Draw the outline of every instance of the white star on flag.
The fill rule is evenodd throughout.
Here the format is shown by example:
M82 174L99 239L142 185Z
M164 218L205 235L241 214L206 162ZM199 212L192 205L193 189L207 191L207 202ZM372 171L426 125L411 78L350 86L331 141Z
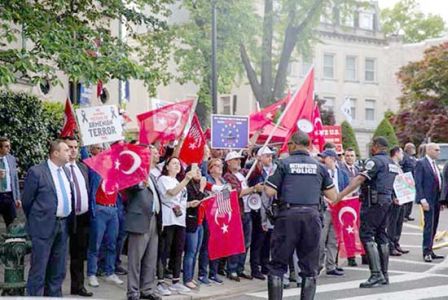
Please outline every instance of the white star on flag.
M228 225L224 224L223 225L221 228L223 232L223 233L227 233L228 231Z
M196 149L197 148L196 143L190 143L189 145L189 149Z
M115 169L119 170L120 166L120 164L119 160L116 160L114 164L115 165Z
M346 229L349 234L354 234L354 228L352 226L348 226Z

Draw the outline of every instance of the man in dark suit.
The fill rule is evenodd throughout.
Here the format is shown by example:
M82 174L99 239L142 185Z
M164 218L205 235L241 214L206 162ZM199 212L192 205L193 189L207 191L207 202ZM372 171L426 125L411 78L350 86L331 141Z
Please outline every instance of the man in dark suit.
M70 183L69 172L63 167L69 160L69 147L61 140L57 140L50 143L49 156L48 160L30 168L25 180L23 196L23 207L27 220L27 231L31 238L32 243L31 262L28 279L27 288L29 296L39 296L62 297L62 286L66 272L66 259L69 223L73 221L72 206L73 208L72 187Z
M442 180L438 169L435 160L438 159L440 152L440 146L434 143L430 143L426 145L426 156L418 161L417 162L415 170L416 196L416 202L422 206L424 213L423 251L424 262L430 262L434 259L440 259L444 256L435 255L432 249L434 237L437 231L440 209L439 199L441 190Z
M162 299L155 294L156 286L156 279L157 255L159 235L162 229L160 200L158 192L156 188L156 179L151 174L147 180L126 190L127 202L125 221L125 229L128 234L128 273L127 294L128 300L149 299Z
M0 214L2 215L7 228L16 218L16 209L21 207L19 184L16 162L16 158L8 153L10 153L11 145L9 139L5 137L0 137Z
M77 140L73 137L66 137L64 140L70 150L69 161L65 166L70 172L70 178L74 187L74 210L76 217L76 230L70 233L70 240L69 244L70 260L71 294L87 297L93 296L92 292L87 291L84 285L84 262L87 257L87 252L89 237L89 228L90 218L88 192L88 169L83 163L78 161L79 149Z
M417 163L417 159L415 158L416 152L416 148L414 144L412 143L407 143L404 148L404 157L402 161L400 163L402 169L404 173L411 172L414 176L414 171ZM407 221L412 221L415 219L411 217L413 202L410 202L403 205L404 215L404 220Z

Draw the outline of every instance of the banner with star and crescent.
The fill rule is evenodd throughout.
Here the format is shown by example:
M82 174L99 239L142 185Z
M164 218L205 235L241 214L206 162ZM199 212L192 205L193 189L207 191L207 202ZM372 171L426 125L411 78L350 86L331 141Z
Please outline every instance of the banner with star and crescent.
M248 147L249 141L249 117L247 116L216 115L211 115L211 147L214 149L243 149Z

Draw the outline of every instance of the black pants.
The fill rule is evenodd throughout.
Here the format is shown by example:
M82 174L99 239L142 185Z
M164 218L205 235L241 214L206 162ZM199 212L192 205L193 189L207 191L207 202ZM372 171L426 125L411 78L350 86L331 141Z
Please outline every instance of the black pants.
M272 258L269 264L269 273L273 275L282 277L287 271L290 259L292 257L294 250L296 250L299 262L300 276L305 277L313 277L317 276L319 267L319 243L321 235L322 225L318 208L301 206L302 207L294 207L281 211L275 221L274 228L272 235Z
M403 225L404 215L404 211L405 207L396 204L392 204L390 207L389 212L389 223L387 229L387 233L389 240L389 247L391 250L399 246L399 242L401 235Z
M369 207L363 204L361 207L360 216L361 220L360 231L360 238L363 244L375 241L379 245L388 243L388 237L386 231L388 225L389 209L391 204L376 204Z
M430 211L424 211L424 220L423 243L423 256L427 255L432 253L432 250L434 238L437 231L439 220L440 209L440 205L437 201L436 204L430 204Z
M71 286L71 290L75 292L84 287L84 262L87 258L87 252L89 239L89 235L90 225L89 227L90 216L89 212L84 213L84 214L76 216L76 233L70 233L69 238L70 264Z
M15 201L14 201L12 192L7 192L3 193L0 193L0 214L2 215L5 222L7 228L12 222L13 222L16 217Z
M261 220L261 216L259 211L251 211L252 225L252 234L250 250L250 264L252 273L258 273L261 271L262 263L262 258L263 252L262 252L266 237L266 232L263 231Z
M403 204L404 213L404 217L407 218L409 218L411 215L413 206L413 202L411 202Z
M162 237L162 255L161 259L163 266L166 266L167 260L169 257L172 262L173 272L173 283L177 283L179 281L182 261L182 254L184 250L186 233L185 227L175 225L165 226ZM172 256L170 257L171 252Z

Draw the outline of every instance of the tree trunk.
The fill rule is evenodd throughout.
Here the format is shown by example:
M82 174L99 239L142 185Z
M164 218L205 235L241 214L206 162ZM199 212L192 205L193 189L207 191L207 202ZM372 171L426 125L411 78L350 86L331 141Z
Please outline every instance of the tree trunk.
M243 64L245 68L248 79L251 86L252 91L254 94L256 99L260 104L260 106L264 107L268 103L266 99L264 97L262 89L257 77L255 70L253 68L246 50L243 44L241 44L240 47L240 54Z

